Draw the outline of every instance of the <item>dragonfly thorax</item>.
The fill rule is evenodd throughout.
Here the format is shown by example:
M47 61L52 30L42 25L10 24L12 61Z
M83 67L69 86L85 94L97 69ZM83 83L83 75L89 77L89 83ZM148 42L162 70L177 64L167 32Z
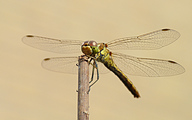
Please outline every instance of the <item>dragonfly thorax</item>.
M82 45L81 47L82 51L85 55L88 55L93 56L99 52L99 50L97 42L93 41L85 41Z

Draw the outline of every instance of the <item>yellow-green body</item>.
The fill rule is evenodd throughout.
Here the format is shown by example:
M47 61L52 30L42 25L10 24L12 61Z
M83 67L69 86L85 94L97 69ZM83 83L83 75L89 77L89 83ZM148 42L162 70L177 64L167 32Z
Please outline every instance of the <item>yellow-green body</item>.
M128 78L117 66L114 62L113 59L112 54L107 48L104 43L101 43L97 46L99 47L99 51L95 56L95 57L98 62L102 62L106 67L116 75L118 76L118 77L128 89L134 96L134 97L138 97L136 98L140 97L139 93L138 92L133 84Z

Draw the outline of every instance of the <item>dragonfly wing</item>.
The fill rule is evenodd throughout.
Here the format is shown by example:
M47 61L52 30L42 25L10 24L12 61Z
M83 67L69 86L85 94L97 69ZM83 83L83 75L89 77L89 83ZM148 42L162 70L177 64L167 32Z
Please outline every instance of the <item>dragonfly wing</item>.
M50 58L45 58L42 62L42 67L48 70L49 70L53 71L58 72L73 74L78 74L78 66L75 64L78 64L78 57L54 57Z
M78 65L77 67L78 61L78 57L53 57L51 58L45 58L42 62L42 67L48 70L58 72L66 73L71 74L76 74L77 76L78 72ZM99 73L104 74L109 73L109 70L102 64L104 63L97 62L99 71ZM91 65L89 65L89 75L93 74L92 73L93 66ZM95 77L96 75L96 69L95 71Z
M36 48L47 51L59 53L81 53L81 45L83 42L79 40L63 40L55 39L44 37L37 36L33 35L25 35L27 36L23 37L22 41L26 44L35 48Z
M133 37L129 37L117 39L107 43L108 44L108 48L112 50L119 50L119 49L123 50L132 49L136 50L147 49L157 49L170 44L179 38L180 36L179 32L176 31L171 29L162 29L160 30L159 30L145 34Z
M122 71L128 74L140 76L156 77L165 76L170 76L180 74L184 72L185 70L181 65L173 61L169 60L154 59L148 58L140 58L131 56L118 53L113 53L112 55L115 63Z
M99 62L97 62L99 71L99 73L104 74L106 74L110 72L108 69L108 68L105 67L103 63Z

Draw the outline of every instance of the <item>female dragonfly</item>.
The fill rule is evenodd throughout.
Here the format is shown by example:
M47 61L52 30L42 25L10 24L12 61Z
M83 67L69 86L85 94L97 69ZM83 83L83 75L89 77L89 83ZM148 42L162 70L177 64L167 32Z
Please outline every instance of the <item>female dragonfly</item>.
M134 75L154 77L161 76L170 76L180 74L184 72L185 70L181 65L175 62L170 60L166 60L147 58L143 58L135 57L127 55L120 53L115 53L110 50L117 50L148 49L157 49L172 43L180 37L180 35L177 31L170 29L162 29L156 31L141 35L133 37L128 37L124 38L116 39L107 43L98 43L94 41L90 41L70 40L63 40L37 36L33 35L27 35L23 38L23 42L28 45L42 50L59 53L67 53L69 54L82 52L90 58L90 61L94 61L92 65L93 65L93 73L95 68L97 69L97 75L98 73L98 63L103 63L103 65L115 74L123 83L127 88L133 95L134 97L139 98L140 96L134 85L132 83L124 73ZM74 73L78 70L74 70L75 62L77 62L78 57L76 56L74 57L59 57L47 58L43 60L42 65L46 69L59 72L70 73ZM92 73L91 82L93 79L93 75ZM102 67L101 72L104 72ZM96 82L99 79L97 78Z

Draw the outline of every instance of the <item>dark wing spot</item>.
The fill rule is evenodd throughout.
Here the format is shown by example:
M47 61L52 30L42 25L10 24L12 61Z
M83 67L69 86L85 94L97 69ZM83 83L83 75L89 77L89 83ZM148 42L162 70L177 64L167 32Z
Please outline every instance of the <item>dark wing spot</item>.
M50 58L45 58L44 61L46 61L50 60Z
M178 64L176 62L172 61L167 61L171 63Z
M35 37L32 35L28 35L25 37Z
M169 31L171 29L162 29L162 31Z

